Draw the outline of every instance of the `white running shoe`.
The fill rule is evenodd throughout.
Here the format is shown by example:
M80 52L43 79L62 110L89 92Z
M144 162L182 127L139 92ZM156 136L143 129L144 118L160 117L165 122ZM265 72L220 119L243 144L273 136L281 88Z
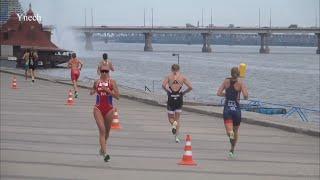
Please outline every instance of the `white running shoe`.
M234 152L229 151L228 156L228 157L232 159L236 157L235 156Z
M175 139L176 144L177 143L180 143L180 140L178 136L176 134Z

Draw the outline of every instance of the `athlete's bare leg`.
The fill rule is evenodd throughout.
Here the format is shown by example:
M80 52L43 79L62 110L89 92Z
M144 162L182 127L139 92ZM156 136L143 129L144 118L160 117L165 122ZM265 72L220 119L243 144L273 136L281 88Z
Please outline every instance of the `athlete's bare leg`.
M113 118L114 110L110 110L106 116L104 117L105 125L105 132L106 130L105 138L106 143L107 141L108 140L110 131Z
M177 132L177 123L176 119L175 114L168 113L168 119L172 127L172 133L175 135Z
M78 89L77 80L73 80L72 82L73 82L74 91L77 92L78 92Z
M231 147L230 151L233 153L235 142L234 144L235 140L235 135L234 131L233 122L232 120L226 120L225 123L225 127L227 136L228 136L230 141Z
M31 69L30 68L32 81L33 83L35 79L35 70Z
M102 114L98 108L94 107L93 112L95 120L99 130L99 137L100 149L103 154L107 153L106 152L106 129L105 122L104 118Z
M241 126L234 126L233 128L234 136L234 140L232 145L231 146L231 151L234 152L235 147L239 137L239 132L238 134L239 128Z
M176 133L179 134L180 124L180 117L181 113L179 112L175 112L175 118L174 119L177 123Z
M28 76L28 69L25 69L25 80L27 80Z
M113 118L114 111L113 109L111 110L106 114L104 118L105 126L105 135L104 139L105 137L106 150L107 150L107 144L109 136L110 131ZM105 150L104 153L104 161L107 162L110 160L110 155L106 153L108 152L106 151Z

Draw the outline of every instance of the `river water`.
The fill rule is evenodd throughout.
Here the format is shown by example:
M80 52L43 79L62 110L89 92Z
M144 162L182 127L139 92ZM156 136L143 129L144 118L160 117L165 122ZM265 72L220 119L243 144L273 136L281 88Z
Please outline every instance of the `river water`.
M107 52L115 67L115 72L112 72L112 77L117 80L118 84L138 89L144 90L146 85L151 91L158 93L164 93L161 89L161 82L166 74L170 72L170 68L173 63L177 63L177 56L172 56L172 53L179 53L181 70L192 82L194 89L187 97L193 101L218 104L221 99L215 95L218 88L224 79L230 75L230 70L233 66L237 66L241 63L247 63L247 72L245 80L249 90L249 94L252 99L257 99L266 102L281 104L288 104L316 110L319 110L319 62L320 56L315 53L317 47L280 47L274 46L270 47L270 54L259 54L259 46L228 46L222 45L212 46L213 53L201 53L202 45L196 45L158 44L153 44L154 52L143 52L144 44L124 43L110 43L94 42L95 51L91 51L79 50L78 55L85 64L83 71L81 73L81 79L98 78L96 71L97 64L101 59L102 53ZM69 78L69 70L63 69L50 69L40 72L53 76ZM84 42L78 45L84 45ZM315 119L319 119L318 115Z

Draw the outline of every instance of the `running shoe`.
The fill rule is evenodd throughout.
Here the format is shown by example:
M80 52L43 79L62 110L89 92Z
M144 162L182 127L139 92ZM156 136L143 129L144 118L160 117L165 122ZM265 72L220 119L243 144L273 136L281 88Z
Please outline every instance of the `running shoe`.
M75 98L78 98L78 92L75 92Z
M110 157L107 153L104 158L105 163L106 162L109 162L110 161Z
M174 134L176 134L177 122L178 121L174 121L172 125L172 134L176 135Z
M180 143L180 139L176 134L175 139L176 144L177 143Z
M235 158L235 156L234 152L229 151L228 156L230 158Z

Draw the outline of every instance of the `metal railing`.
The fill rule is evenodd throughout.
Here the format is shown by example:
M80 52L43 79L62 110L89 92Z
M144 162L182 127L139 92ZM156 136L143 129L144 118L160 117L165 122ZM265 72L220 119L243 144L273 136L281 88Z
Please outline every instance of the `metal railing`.
M155 84L157 83L158 86L159 84L159 88L160 90L161 88L161 80L152 80L152 86L151 84L152 89L151 91L149 87L146 82L144 87L145 91L146 91L154 93L155 91L155 86L156 88ZM156 82L160 82L158 85L158 83Z
M281 116L287 118L291 116L295 113L297 113L302 121L307 122L309 122L309 119L307 115L307 112L311 112L320 113L320 110L314 109L306 108L299 106L287 104L282 104L266 102L258 100L247 100L250 102L246 105L251 106L261 107L264 105L269 105L283 107L289 109L289 111L288 111L284 114Z
M253 99L255 100L245 100L249 103L243 105L246 105L244 106L251 108L249 107L261 108L265 106L270 106L275 107L273 106L282 107L286 109L287 109L286 113L282 115L282 117L287 118L292 117L296 112L300 119L304 122L310 122L310 120L308 116L308 113L317 113L319 117L320 115L320 110L318 109L312 109L290 104L286 104L274 103L262 101L258 99ZM161 80L153 80L152 79L151 84L146 82L144 86L144 92L151 93L152 93L154 96L157 90L160 94L160 92L162 88L161 84ZM223 106L225 98L222 98L215 95L213 95L214 97L221 98L220 103L215 104ZM90 81L93 81L93 79L88 77L84 78ZM127 87L131 89L135 89L137 88ZM152 97L159 100L157 101L161 101L158 98L154 97ZM192 100L197 101L194 97ZM138 90L143 92L143 89Z

